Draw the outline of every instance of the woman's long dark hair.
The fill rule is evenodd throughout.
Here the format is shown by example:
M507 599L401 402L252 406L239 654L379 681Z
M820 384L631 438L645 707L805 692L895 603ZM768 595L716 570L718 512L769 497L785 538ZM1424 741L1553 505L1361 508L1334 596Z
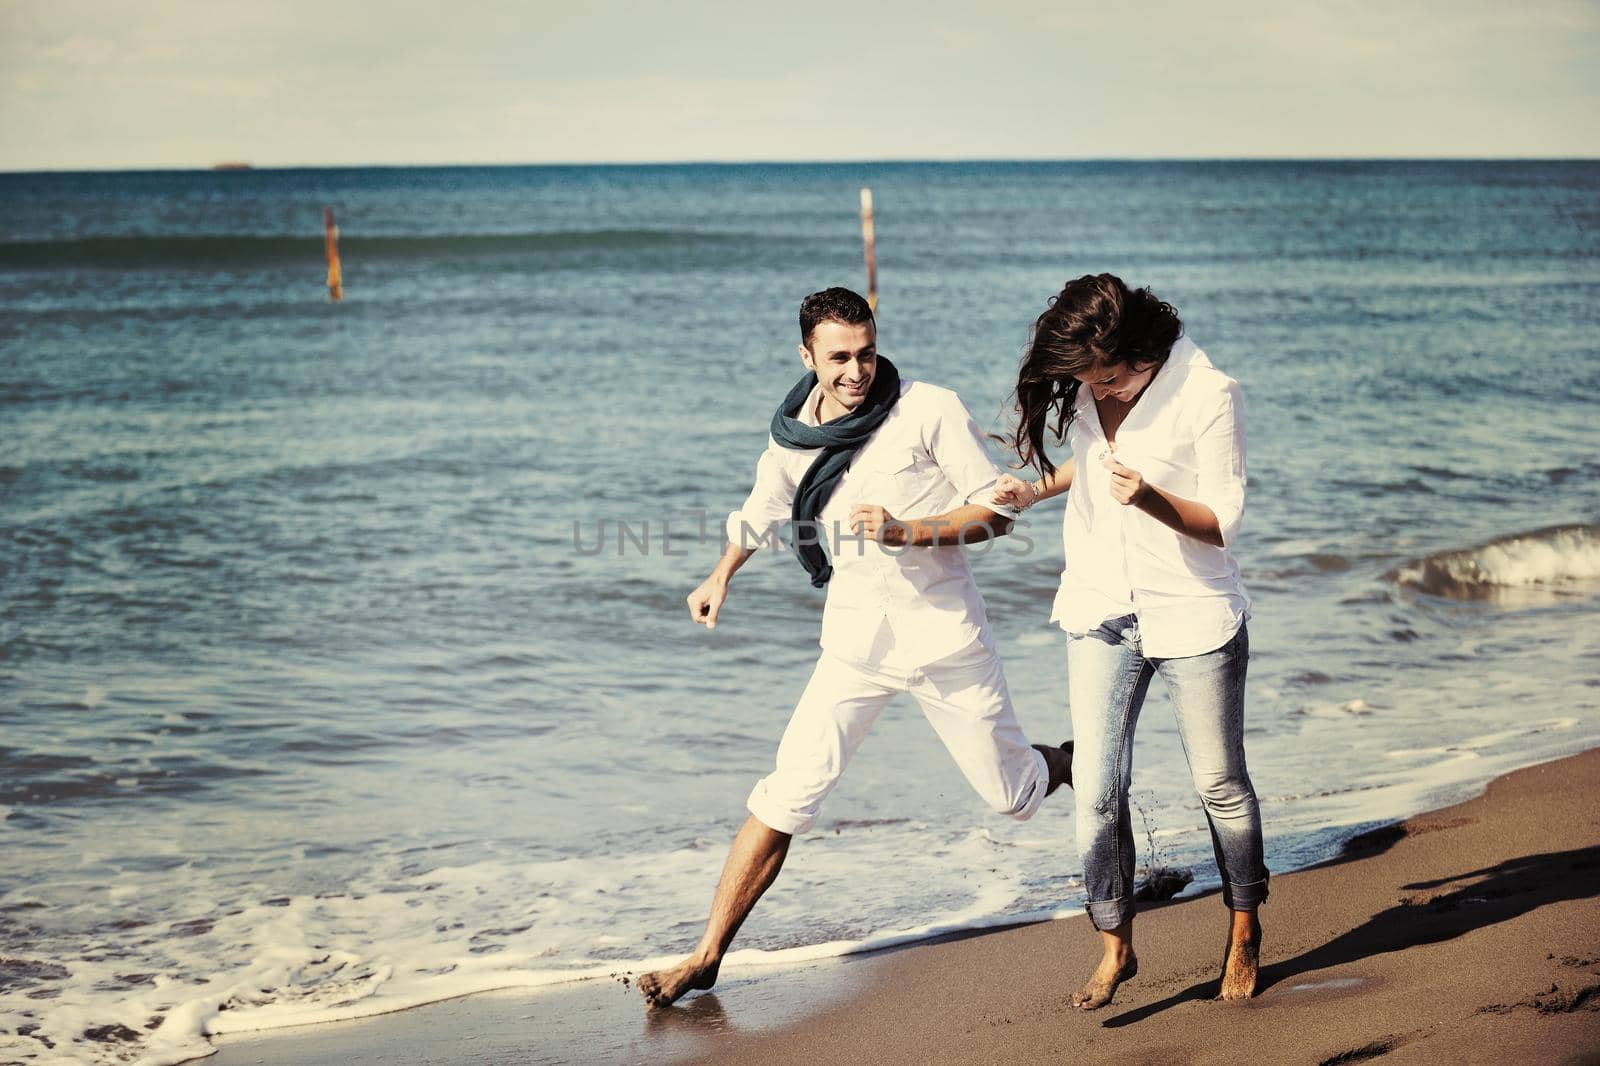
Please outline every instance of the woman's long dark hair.
M1165 362L1183 327L1176 310L1145 288L1133 290L1114 274L1085 275L1068 282L1037 320L1020 366L1015 401L1019 424L1010 441L1023 466L1033 466L1046 476L1056 469L1044 451L1047 426L1058 445L1065 438L1080 383L1074 375L1126 364L1141 368Z

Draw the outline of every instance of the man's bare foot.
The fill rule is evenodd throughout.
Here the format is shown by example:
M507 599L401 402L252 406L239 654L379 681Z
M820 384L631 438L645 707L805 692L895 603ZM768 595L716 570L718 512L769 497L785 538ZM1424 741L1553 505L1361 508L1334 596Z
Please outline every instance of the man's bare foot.
M669 1006L690 990L708 990L714 986L719 967L719 963L703 963L695 956L691 956L677 966L667 969L644 974L637 979L637 986L650 1008L659 1008Z
M1041 745L1032 746L1046 758L1049 776L1046 796L1050 795L1063 785L1071 787L1072 781L1072 758L1074 742L1069 740L1056 747Z
M1222 1000L1246 1000L1252 998L1256 989L1259 966L1259 952L1262 934L1260 924L1254 912L1234 912L1224 959L1218 998Z
M1118 985L1135 977L1138 969L1136 956L1130 948L1123 951L1104 955L1099 965L1083 988L1072 995L1071 1002L1073 1006L1085 1011L1097 1009L1111 1002Z

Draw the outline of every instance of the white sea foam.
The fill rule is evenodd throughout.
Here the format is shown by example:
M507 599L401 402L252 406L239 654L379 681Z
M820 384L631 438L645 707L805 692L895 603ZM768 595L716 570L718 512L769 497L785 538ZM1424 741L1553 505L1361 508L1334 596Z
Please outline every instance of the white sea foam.
M1335 703L1320 703L1306 707L1303 713L1312 716L1336 719L1345 719L1366 717L1374 714L1377 708L1366 700L1358 697Z
M599 855L530 862L497 859L438 867L403 876L375 874L338 895L305 895L236 907L204 871L179 870L193 917L209 924L193 937L161 933L149 948L165 954L157 972L185 975L107 995L128 964L84 957L64 959L71 971L57 998L27 1005L39 1031L75 1060L159 1066L210 1053L209 1036L367 1017L490 990L541 988L643 972L680 959L688 941L669 944L658 938L668 918L697 920L719 858L719 840L649 855ZM758 941L761 929L815 930L828 914L861 914L878 898L885 861L893 864L899 896L849 934L743 947L725 959L726 971L788 965L889 948L941 935L1081 915L1081 881L1064 872L1054 893L1040 890L1036 879L1068 857L1061 824L1036 820L1025 825L995 824L952 831L915 821L807 839L807 862L790 871L763 903L762 920L746 937ZM1449 745L1396 752L1404 769L1370 785L1338 793L1272 799L1265 805L1280 832L1300 820L1361 822L1425 802L1463 782L1482 781L1483 771L1464 769L1462 759L1514 758L1520 739L1579 725L1570 715L1476 734ZM1170 800L1152 831L1164 862L1195 864L1210 850L1200 820L1173 819ZM161 891L156 878L140 875L103 888L117 900ZM112 1025L139 1035L136 1043L84 1043L84 1030ZM908 924L893 917L920 909L932 917ZM922 899L907 890L920 884L932 891ZM1197 888L1215 880L1202 871Z
M1320 539L1300 538L1280 541L1266 546L1265 555L1272 558L1284 558L1329 551L1329 545Z
M1391 576L1401 584L1438 595L1468 598L1489 598L1499 589L1515 589L1600 580L1600 527L1588 525L1569 525L1510 535L1470 549L1438 553L1402 567Z
M376 875L345 894L297 896L237 907L206 871L176 869L164 887L161 875L128 875L101 889L102 897L126 906L171 892L186 905L135 942L145 957L137 967L88 943L59 957L69 974L57 981L58 996L38 1002L0 996L0 1009L15 1006L36 1029L34 1039L18 1045L19 1058L43 1063L41 1036L78 1061L167 1063L208 1053L208 1036L360 1018L495 989L531 989L659 967L680 959L692 939L660 942L661 927L699 913L720 855L699 846L648 855L611 855L532 862L487 861L440 867L403 877ZM742 948L724 962L729 969L797 963L886 948L951 932L1078 914L1077 905L1022 907L1025 871L1049 842L1036 832L1015 849L1001 831L964 828L953 833L916 823L811 841L807 863L763 904L765 927L791 930L789 942ZM868 915L859 930L804 944L791 939L816 916L814 886L824 884L853 913ZM872 880L887 853L903 873L929 888L924 899L907 890L873 904ZM186 976L129 987L119 976L132 968ZM892 919L908 902L933 918L908 924ZM134 1037L96 1043L84 1034L110 1026ZM938 876L952 867L986 873L955 885ZM637 952L653 942L663 945L659 954ZM1071 900L1074 886L1063 883L1062 896ZM77 896L90 888L61 886ZM907 843L921 841L921 857Z
M1568 716L1557 716L1536 721L1523 726L1468 737L1445 745L1393 749L1386 753L1392 759L1407 759L1423 756L1477 758L1484 752L1508 748L1512 742L1541 733L1570 730L1579 725L1580 719Z
M69 959L73 974L59 999L33 1005L40 1032L101 1062L129 1062L135 1049L112 1044L89 1048L72 1040L90 1026L122 1025L141 1034L137 1062L157 1066L208 1053L210 1036L361 1018L491 990L539 988L641 972L681 959L681 947L652 954L627 950L651 942L665 912L697 917L718 856L714 847L696 846L649 855L579 857L539 862L489 861L439 867L394 880L377 879L336 896L304 895L236 910L206 891L193 896L199 914L222 914L207 931L187 941L162 940L183 980L163 978L110 1000L100 992L126 964ZM926 922L867 924L859 934L737 950L724 961L727 971L801 963L888 948L953 933L1078 915L1077 878L1062 878L1062 904L1028 907L1028 882L1064 843L1037 823L943 832L933 825L910 822L841 837L823 835L808 842L808 860L762 904L765 923L797 929L834 909L818 903L824 887L837 898L867 899L887 856L893 856L897 884L933 883L939 872L980 872L953 894L948 875L936 894L954 904ZM1480 782L1485 772L1462 765L1487 758L1514 760L1521 739L1578 727L1577 717L1558 716L1465 737L1453 744L1396 750L1404 769L1369 786L1310 797L1279 796L1267 804L1278 826L1294 823L1293 806L1310 802L1315 824L1338 818L1356 824L1429 801L1466 782ZM1169 822L1151 829L1166 859L1192 862L1209 848L1199 822ZM635 910L647 884L667 899L650 911ZM139 881L111 885L111 895L125 897ZM143 1026L157 1016L161 1024L145 1033ZM902 899L884 913L908 908Z
M275 908L252 908L217 924L216 938L228 941L248 936L249 961L193 982L158 977L150 988L123 994L115 1004L93 994L93 985L111 978L115 966L74 963L74 977L59 1002L39 1006L38 1033L75 1057L31 1057L35 1062L135 1062L140 1066L161 1066L212 1053L209 1036L358 1019L488 991L539 988L647 971L679 961L682 953L582 962L561 969L540 969L540 952L527 950L477 958L443 942L414 945L404 965L386 964L350 951L328 950L318 942L331 926L354 920L370 924L381 915L345 904L334 921L328 913L328 901L304 897ZM734 951L724 960L724 970L795 964L879 950L953 933L1078 915L1078 906L997 914L1013 897L1004 885L991 885L966 907L937 921L865 936L770 950L748 948ZM110 1025L140 1034L138 1044L85 1044L77 1038L87 1030ZM388 916L392 921L410 909L399 903ZM159 1025L145 1033L146 1021L160 1017Z

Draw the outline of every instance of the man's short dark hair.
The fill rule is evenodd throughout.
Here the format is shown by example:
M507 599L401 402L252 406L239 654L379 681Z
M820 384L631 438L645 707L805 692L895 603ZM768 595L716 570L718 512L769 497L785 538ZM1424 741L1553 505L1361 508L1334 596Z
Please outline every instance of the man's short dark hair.
M874 321L872 309L864 298L855 292L844 287L832 287L808 295L800 305L799 321L803 344L809 349L815 328L823 322L834 321L849 325L857 325Z

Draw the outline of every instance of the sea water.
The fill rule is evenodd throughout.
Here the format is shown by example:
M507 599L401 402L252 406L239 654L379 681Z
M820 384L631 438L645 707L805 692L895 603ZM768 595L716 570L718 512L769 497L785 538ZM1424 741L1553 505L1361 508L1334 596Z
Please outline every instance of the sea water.
M956 388L985 430L1001 435L1027 327L1068 277L1107 270L1156 290L1246 395L1251 489L1237 556L1254 599L1246 742L1275 872L1328 858L1352 832L1469 794L1497 773L1600 743L1600 433L1600 164L1586 162L905 164L400 169L0 175L0 1061L170 1062L208 1051L207 1035L363 1015L469 992L622 973L683 954L696 940L724 853L814 661L821 600L792 555L759 555L740 574L715 632L691 625L683 601L720 552L720 520L747 492L772 408L798 375L796 305L810 290L863 283L857 190L876 193L881 347L906 375ZM1019 825L983 807L907 698L892 706L743 932L729 968L836 954L959 928L1082 911L1070 795ZM1046 622L1062 560L1055 500L974 558L1024 727L1039 742L1066 739L1063 637ZM1134 793L1141 865L1189 868L1196 892L1217 884L1210 844L1160 685L1139 727ZM330 205L342 230L345 300L327 300L321 224Z

